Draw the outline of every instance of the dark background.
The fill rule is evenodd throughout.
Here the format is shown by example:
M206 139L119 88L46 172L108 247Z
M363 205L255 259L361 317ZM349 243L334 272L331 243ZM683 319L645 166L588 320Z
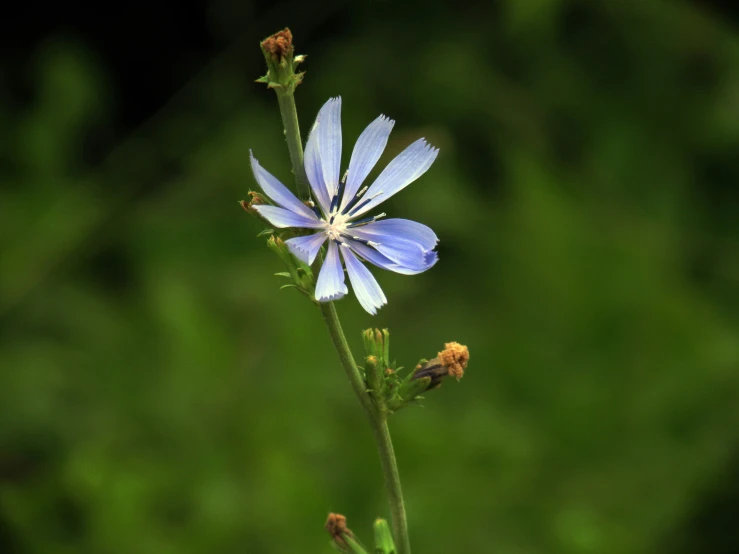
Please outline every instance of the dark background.
M739 553L739 269L739 12L731 3L592 0L513 0L493 2L240 3L224 0L209 3L19 4L4 12L0 30L0 553L101 553L330 552L322 524L328 511L341 511L367 543L373 517L388 515L377 458L366 422L343 377L316 308L271 275L283 268L256 235L263 228L236 204L254 187L247 150L287 184L291 176L274 94L253 82L264 70L258 40L289 24L308 72L296 98L304 132L328 96L343 96L344 164L361 129L381 112L398 121L381 166L414 139L425 135L442 152L425 177L382 206L385 212L430 224L440 237L440 264L416 278L375 271L390 303L372 318L351 298L337 304L352 345L360 353L359 329L371 326L391 327L394 358L407 367L453 340L468 344L473 357L466 378L427 395L426 406L399 413L391 421L406 495L414 551L424 553Z

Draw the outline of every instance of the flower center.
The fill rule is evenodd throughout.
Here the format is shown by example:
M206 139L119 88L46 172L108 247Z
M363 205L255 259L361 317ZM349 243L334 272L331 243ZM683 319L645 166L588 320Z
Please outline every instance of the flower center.
M346 232L349 221L349 216L337 213L329 218L327 222L326 232L332 240L338 240L342 234Z

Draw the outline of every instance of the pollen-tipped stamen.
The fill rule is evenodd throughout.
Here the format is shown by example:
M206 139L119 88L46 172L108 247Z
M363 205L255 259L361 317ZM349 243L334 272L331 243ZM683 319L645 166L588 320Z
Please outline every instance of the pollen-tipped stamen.
M310 208L319 219L323 219L323 216L315 202L311 199L309 199L304 202L304 204Z
M369 186L364 186L351 200L344 208L341 213L344 215L348 213L357 203L365 192L368 190Z
M351 212L348 214L351 216L362 208L368 204L375 198L383 194L383 193L384 192L380 191L368 198L364 199L364 201L358 204L355 208L351 209Z
M383 213L377 215L364 218L350 223L346 228L352 228L360 226L365 225L386 216L387 214L383 212Z

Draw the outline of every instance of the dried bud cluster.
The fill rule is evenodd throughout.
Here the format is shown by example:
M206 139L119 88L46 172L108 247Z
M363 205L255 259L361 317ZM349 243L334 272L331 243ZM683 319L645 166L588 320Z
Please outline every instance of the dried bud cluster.
M270 88L274 88L280 94L291 94L302 80L304 74L296 72L297 66L305 60L305 55L294 56L293 36L290 29L286 28L263 40L260 44L261 49L264 55L268 70L267 74L256 81L264 83Z
M438 358L443 366L447 368L449 376L454 376L458 381L463 375L469 361L469 351L467 347L456 342L445 343L445 349L438 354Z
M275 63L281 63L286 57L291 56L293 52L292 33L287 27L283 30L278 32L261 42L261 46L266 56L267 52Z
M238 201L242 207L246 212L257 216L261 218L256 210L252 209L254 205L258 205L267 204L261 194L256 192L250 191L249 194L252 198L248 201L244 200Z
M467 347L456 342L446 343L444 348L433 360L422 359L413 371L403 376L394 362L390 362L389 343L389 330L368 329L363 332L365 351L364 375L368 393L381 413L389 414L395 412L405 406L418 402L426 391L439 387L443 378L450 376L460 380L469 362L469 351Z

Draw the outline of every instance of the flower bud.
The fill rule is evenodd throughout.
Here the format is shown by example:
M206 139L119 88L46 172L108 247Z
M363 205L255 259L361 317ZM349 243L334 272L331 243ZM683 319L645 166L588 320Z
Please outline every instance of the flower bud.
M290 287L296 288L314 301L314 282L311 268L306 264L294 257L283 240L275 235L270 235L267 241L267 246L278 255L289 271L276 275L291 279L292 283L283 286L282 288Z
M396 389L396 384L399 380L395 373L395 368L389 363L389 331L385 329L368 329L362 332L366 355L364 367L365 373L365 379L368 390L380 412L386 412L386 402L388 395L392 396L392 391Z
M364 342L366 356L374 356L378 360L377 365L382 367L383 371L390 366L389 353L389 329L366 329L362 334Z
M375 520L373 527L375 540L375 550L377 554L395 554L396 550L389 526L386 520L379 518Z

